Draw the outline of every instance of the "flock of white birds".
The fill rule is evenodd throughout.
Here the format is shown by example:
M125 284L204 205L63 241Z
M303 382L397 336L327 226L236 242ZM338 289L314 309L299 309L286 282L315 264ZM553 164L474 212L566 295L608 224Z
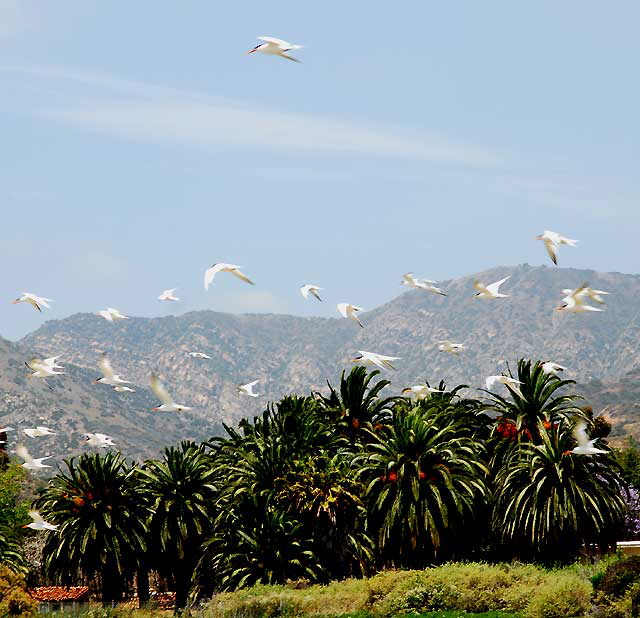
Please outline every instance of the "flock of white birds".
M601 312L602 308L589 305L588 300L604 305L602 296L609 293L599 290L595 290L585 284L575 289L564 289L562 301L557 310L572 313ZM97 365L103 375L94 382L109 386L119 393L134 392L130 382L115 373L107 356L102 354ZM161 403L152 410L159 412L181 412L193 409L176 403L155 372L150 375L150 388ZM272 37L257 37L262 42L249 51L278 56L296 62L300 61L286 53L303 47ZM65 374L58 362L60 355L44 359L34 358L24 363L31 372L27 377L44 379ZM561 246L575 246L577 241L551 231L545 231L535 239L543 241L548 254L554 264L558 264L558 251ZM229 273L246 283L253 285L253 281L240 270L241 266L225 263L215 263L204 273L204 286L207 291L219 273ZM588 456L607 452L594 446L594 440L589 440L585 422L579 422L573 433L579 445L571 452ZM384 370L395 368L392 362L402 359L360 350L352 361L364 365L372 365ZM498 290L508 280L508 276L490 284L474 281L476 299L501 299L509 297ZM436 286L437 282L416 277L411 273L405 273L401 282L402 285L447 297L446 292ZM43 462L54 455L33 458L23 444L19 444L14 451L24 462L21 466L32 471L52 467ZM522 397L518 380L506 375L494 375L486 378L485 387L489 392L498 385L504 385L513 394ZM342 302L337 304L337 311L344 317L352 320L362 328L364 327L357 314L364 309L351 303ZM53 300L30 293L23 293L14 303L28 303L40 312ZM87 433L85 437L87 446L103 448L116 446L111 437L101 433ZM403 390L419 400L441 392L425 383L412 386ZM44 521L37 511L30 511L32 522L26 526L35 530L56 530L57 526ZM128 319L127 315L113 307L95 313L109 322ZM22 430L30 439L56 434L49 427L39 426ZM440 351L456 355L466 348L463 344L442 340L438 345ZM324 288L311 284L305 284L299 289L305 300L311 296L322 302L319 292ZM236 387L238 394L256 398L260 395L253 390L259 379ZM177 287L163 291L157 299L166 302L176 302L180 300L175 294ZM548 360L542 367L545 373L554 375L567 368ZM202 352L187 352L189 357L208 360L212 357ZM11 427L0 428L0 434L15 430Z

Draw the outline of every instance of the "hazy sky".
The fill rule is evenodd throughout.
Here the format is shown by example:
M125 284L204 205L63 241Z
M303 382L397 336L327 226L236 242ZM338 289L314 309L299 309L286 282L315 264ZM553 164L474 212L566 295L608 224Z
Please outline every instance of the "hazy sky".
M640 268L637 236L640 225L640 86L638 80L640 4L634 1L440 2L210 2L0 0L0 171L1 221L0 336L18 338L47 319L114 306L131 315L156 315L205 308L226 311L259 311L338 316L334 303L345 300L370 309L400 294L399 276L406 271L441 280L498 265L549 261L535 235L548 228L580 240L579 248L562 250L561 265L636 273ZM302 64L246 53L263 34L306 45L297 54ZM254 289L230 276L220 276L206 294L201 283L204 269L216 260L239 264L257 282ZM55 308L40 315L29 307L8 302L25 290L56 299ZM325 287L326 303L304 302L297 288L308 281ZM184 302L170 307L155 300L159 292L175 286Z

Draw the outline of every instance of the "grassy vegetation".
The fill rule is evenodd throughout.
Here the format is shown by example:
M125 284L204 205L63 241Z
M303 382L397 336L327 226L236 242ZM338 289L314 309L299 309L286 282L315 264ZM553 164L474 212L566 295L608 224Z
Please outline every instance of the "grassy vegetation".
M413 615L449 618L466 615L532 618L568 618L585 616L589 609L593 589L589 579L595 568L581 569L575 567L558 570L546 570L535 565L516 564L452 563L430 569L410 571L393 570L380 573L368 579L351 579L326 585L302 586L298 583L276 586L257 585L247 589L217 595L203 612L212 618L261 618L315 616L350 616L384 618Z

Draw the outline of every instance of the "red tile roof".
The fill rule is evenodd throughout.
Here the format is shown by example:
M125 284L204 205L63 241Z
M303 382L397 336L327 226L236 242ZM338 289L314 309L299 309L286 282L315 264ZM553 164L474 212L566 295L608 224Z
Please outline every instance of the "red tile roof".
M58 602L63 601L71 601L80 600L83 596L88 595L89 588L85 586L66 587L58 586L49 586L45 587L39 587L29 590L30 596L36 600L41 602L50 601L54 601Z

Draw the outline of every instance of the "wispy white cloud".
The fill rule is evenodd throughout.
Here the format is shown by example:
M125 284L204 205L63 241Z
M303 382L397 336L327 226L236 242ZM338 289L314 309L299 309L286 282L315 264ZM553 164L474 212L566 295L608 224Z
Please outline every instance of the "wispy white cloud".
M196 145L304 151L311 153L346 152L402 159L423 160L478 166L491 166L497 163L498 157L485 149L390 129L386 127L368 127L331 118L261 108L200 93L158 86L138 81L56 67L32 67L0 66L0 72L51 82L67 83L69 92L47 110L34 112L91 131L128 138Z

